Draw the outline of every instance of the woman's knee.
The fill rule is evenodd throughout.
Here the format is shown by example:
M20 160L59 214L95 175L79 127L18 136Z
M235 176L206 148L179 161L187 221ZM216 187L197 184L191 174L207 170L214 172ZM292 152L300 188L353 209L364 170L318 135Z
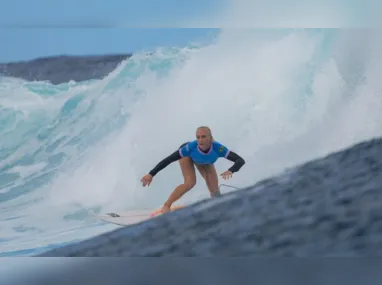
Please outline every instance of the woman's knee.
M196 184L196 179L191 178L189 179L185 179L184 183L186 190L187 191L191 190Z
M194 165L192 161L189 157L184 157L186 158L183 158L179 161L182 172L184 179L184 183L183 183L187 191L191 189L195 186L196 182L196 177Z
M218 187L218 176L216 171L214 167L212 167L206 171L206 175L205 179L208 186L214 188Z
M205 175L207 179L212 179L217 178L218 175L217 174L216 168L212 165L208 165L210 166L205 170Z

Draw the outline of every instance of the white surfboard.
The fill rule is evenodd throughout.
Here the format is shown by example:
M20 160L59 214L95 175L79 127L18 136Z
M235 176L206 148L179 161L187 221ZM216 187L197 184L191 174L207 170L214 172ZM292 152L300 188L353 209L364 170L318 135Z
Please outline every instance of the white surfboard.
M130 225L138 223L155 217L159 215L163 214L160 209L149 209L145 210L134 210L122 212L112 212L103 214L96 217L105 222L106 222L122 226ZM186 207L182 205L179 205L171 207L171 211L173 211Z

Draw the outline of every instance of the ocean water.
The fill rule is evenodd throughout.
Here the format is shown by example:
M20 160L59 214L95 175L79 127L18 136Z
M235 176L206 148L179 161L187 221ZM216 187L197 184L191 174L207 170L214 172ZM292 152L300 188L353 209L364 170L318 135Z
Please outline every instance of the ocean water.
M0 78L0 256L33 255L48 249L84 239L119 227L96 220L95 214L110 211L160 207L175 186L182 182L181 173L177 163L173 163L157 175L150 187L143 188L139 180L163 158L171 153L183 142L194 139L196 128L201 125L209 125L216 140L245 157L246 165L229 181L219 181L237 187L247 186L294 165L329 153L382 134L382 82L379 78L382 71L381 38L377 31L304 30L224 30L207 44L168 48L159 47L151 53L137 52L104 78L80 82L68 82L56 85L43 81L29 82L21 79L4 77ZM199 175L195 188L184 196L180 202L188 204L208 197L208 192ZM220 174L233 163L223 159L215 164ZM223 193L236 190L222 186Z

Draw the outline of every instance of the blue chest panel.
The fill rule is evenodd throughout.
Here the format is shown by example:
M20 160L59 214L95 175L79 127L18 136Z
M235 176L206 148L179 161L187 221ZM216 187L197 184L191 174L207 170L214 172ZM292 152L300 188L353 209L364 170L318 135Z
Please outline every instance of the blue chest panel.
M193 141L180 148L179 152L182 157L189 157L197 164L212 164L216 162L218 158L223 157L227 157L229 153L229 150L223 145L215 141L212 144L208 152L204 152L198 147L197 142L198 141Z

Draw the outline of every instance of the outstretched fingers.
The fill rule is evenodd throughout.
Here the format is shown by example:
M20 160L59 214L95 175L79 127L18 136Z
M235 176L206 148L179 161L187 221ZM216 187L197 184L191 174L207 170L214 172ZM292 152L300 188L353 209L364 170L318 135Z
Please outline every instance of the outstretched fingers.
M220 176L222 176L223 179L226 180L231 178L232 176L232 172L228 170L228 171L223 172Z

